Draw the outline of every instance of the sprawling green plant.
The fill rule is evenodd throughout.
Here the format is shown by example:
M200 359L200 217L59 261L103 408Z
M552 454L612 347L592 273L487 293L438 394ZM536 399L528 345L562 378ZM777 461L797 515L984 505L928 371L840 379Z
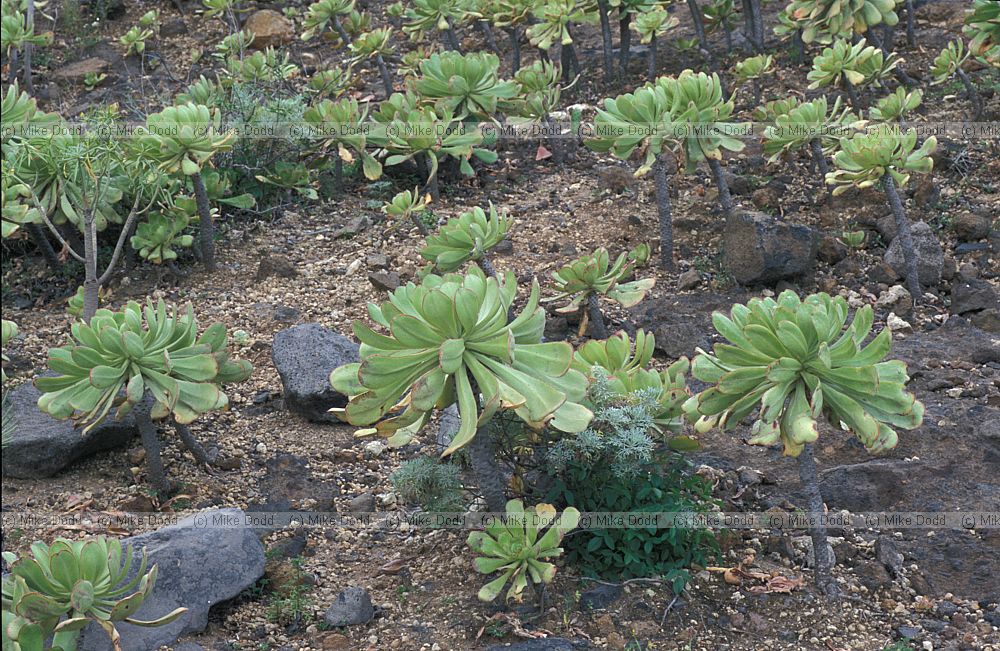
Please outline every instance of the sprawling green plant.
M496 599L507 584L511 584L506 596L507 600L521 601L523 591L530 584L547 584L553 581L557 567L546 560L560 556L563 550L559 545L567 532L575 528L579 522L579 512L572 506L559 515L551 504L539 504L526 510L521 500L512 500L506 503L506 517L496 519L483 531L473 531L466 540L469 547L478 554L474 562L475 569L482 574L501 572L500 576L483 586L478 593L479 600L490 602Z
M636 265L629 252L621 252L612 265L607 248L601 247L591 254L582 256L552 273L557 295L544 299L543 303L571 298L569 304L556 310L565 313L577 312L582 304L586 304L587 308L579 328L580 337L585 331L589 322L593 323L594 338L605 339L608 335L599 303L599 297L610 299L627 308L636 305L655 284L655 278L626 281L632 274ZM639 246L649 249L647 243Z
M898 25L898 15L894 12L899 0L792 0L784 10L783 15L786 19L774 30L781 35L800 29L802 41L808 44L814 42L829 44L835 39L865 34L870 27L881 24L892 26Z
M684 459L664 450L650 434L657 429L654 416L662 407L648 388L622 394L605 373L597 369L587 396L595 415L588 429L576 434L563 436L549 449L545 459L545 467L553 482L543 498L558 505L572 506L584 512L679 513L707 513L720 504L711 499L712 481L686 471ZM712 531L699 526L683 527L630 526L606 529L589 528L568 538L565 544L567 561L575 565L583 575L617 581L639 577L656 577L669 582L676 593L681 591L690 578L688 567L702 565L719 552L719 545Z
M898 440L896 428L913 429L921 425L924 408L906 388L906 365L899 361L882 361L891 351L891 331L886 328L865 345L874 323L870 305L858 310L845 330L849 310L845 299L817 293L802 300L789 289L774 299L751 299L747 305L734 305L729 317L715 312L712 323L728 343L715 344L713 355L700 350L691 367L694 378L713 385L687 401L684 409L700 417L698 428L718 426L724 430L732 429L756 412L749 443L767 445L782 442L785 454L800 458L800 472L810 494L810 512L822 513L812 445L819 437L818 421L824 414L829 422L855 434L869 451L880 452L895 447ZM823 530L812 530L817 560L817 584L825 590L834 585L829 575L833 560Z
M765 154L770 156L770 162L775 162L784 155L808 146L814 166L820 171L821 176L825 177L829 170L826 156L835 150L844 131L851 130L851 125L859 119L845 107L843 107L839 97L835 100L831 109L828 105L828 99L824 96L810 102L794 105L787 112L776 115L774 119L775 124L765 127L763 148Z
M301 35L302 40L309 40L318 34L322 33L328 26L332 26L340 39L342 47L347 47L351 41L340 20L350 14L354 9L355 4L354 0L320 0L309 6L304 22L305 31Z
M391 28L380 28L361 34L349 46L352 57L351 64L367 60L374 60L379 71L385 92L387 97L391 96L393 92L392 80L385 59L393 54L394 50L392 43L393 36Z
M878 100L875 107L869 110L870 119L880 122L898 122L905 125L905 116L918 107L922 100L922 92L918 89L909 93L905 87L900 86L893 93Z
M406 10L407 23L403 25L403 31L413 37L422 38L427 31L439 31L445 35L445 42L449 50L460 51L460 45L455 30L455 26L464 23L469 17L473 18L469 0L414 0L411 7Z
M650 79L655 78L658 65L658 39L674 29L679 23L679 19L670 15L662 6L658 6L653 9L638 13L631 25L640 38L640 42L649 46L649 51L647 55L647 74Z
M400 219L409 219L417 228L422 235L428 235L429 231L427 226L421 218L421 214L426 210L426 200L421 195L417 187L413 191L407 190L397 193L392 199L383 206L382 211L388 216Z
M839 145L840 149L834 157L836 170L826 175L827 183L834 186L833 195L840 195L851 187L866 188L881 182L893 213L905 262L907 286L914 300L922 296L910 226L897 190L897 186L905 186L910 177L909 172L928 173L934 165L930 155L936 149L936 137L930 137L917 149L917 132L909 129L904 131L897 125L882 124L865 132L856 134L849 138L842 138Z
M205 412L228 407L228 399L218 386L227 383L244 381L252 370L249 362L229 360L225 327L217 322L198 337L196 320L190 305L183 314L175 307L170 314L161 299L155 306L150 300L144 309L132 301L122 311L98 310L89 323L76 322L71 329L76 344L49 350L48 365L58 376L37 378L35 384L43 394L38 401L39 409L58 419L70 419L86 425L84 433L102 421L116 407L115 418L121 418L140 404L136 418L147 454L151 481L162 491L168 488L159 453L159 443L151 421L171 417L182 439L200 463L208 457L184 426Z
M421 75L414 83L415 91L422 96L433 101L438 110L452 113L457 121L469 118L480 120L493 120L496 113L498 101L508 100L517 94L518 86L514 81L500 81L498 77L499 59L495 54L478 52L463 55L456 52L446 52L441 54L435 54L419 65Z
M482 208L476 207L450 220L434 234L427 237L427 244L420 252L421 257L431 262L437 272L450 272L458 270L467 262L472 261L477 263L488 276L497 276L488 256L490 250L502 241L507 235L513 221L507 214L498 212L491 202L488 215Z
M0 329L0 346L6 349L8 342L18 334L18 329L16 324L12 321L4 319L2 321L2 329ZM5 382L7 378L5 371L0 368L0 380ZM10 361L6 354L7 353L2 353L2 361L6 363Z
M122 543L116 539L101 536L77 541L59 538L49 546L39 541L31 545L31 555L18 556L11 552L4 552L3 558L10 566L10 574L4 574L2 591L4 647L11 643L13 650L42 651L51 636L52 649L75 650L81 630L93 622L107 634L115 648L120 648L122 639L115 625L120 622L149 627L169 624L185 613L188 608L179 608L153 621L141 621L132 618L152 592L157 578L157 565L146 571L147 560L144 552L134 578L127 579L133 567L133 549L128 545L123 556Z
M12 168L7 161L3 161L3 170L0 176L0 202L0 215L2 215L2 238L12 237L22 225L31 224L36 224L40 221L38 211L30 207L25 201L31 197L30 187L17 179Z
M255 34L247 30L237 30L220 40L216 45L212 56L225 62L227 62L234 58L238 59L242 58L249 49L255 38Z
M958 38L948 44L935 59L931 70L932 78L932 85L944 83L952 77L957 76L965 88L970 101L973 105L974 110L972 120L978 120L981 116L983 107L981 97L963 67L970 57L971 52L966 50L962 39Z
M352 163L356 155L360 159L365 177L371 180L378 179L382 173L382 166L366 148L367 138L363 127L368 115L367 105L362 109L356 99L343 98L337 101L323 100L305 111L303 118L314 130L313 138L319 142L323 149L330 150L336 148L334 159L338 184L342 182L342 162Z
M737 63L734 67L733 71L736 78L741 84L751 80L753 87L753 106L759 105L761 101L761 79L772 71L773 61L773 55L758 55L743 60Z
M972 12L966 17L964 29L965 35L970 38L969 50L972 54L992 67L1000 67L1000 5L992 0L974 0Z
M199 245L201 260L208 271L215 271L214 224L202 172L214 155L231 147L234 134L230 132L219 132L220 113L202 105L188 103L165 108L161 112L147 116L145 134L141 144L145 153L158 161L160 168L169 173L179 173L191 179L197 203L199 216Z
M531 22L534 5L533 0L498 0L480 2L477 11L494 26L502 29L509 35L511 50L511 71L516 74L521 66L521 43L522 29Z
M733 0L711 0L701 6L702 22L707 33L711 33L721 27L725 36L727 53L732 52L732 31L737 13ZM754 35L748 31L745 35L747 39L752 41Z
M405 443L427 422L432 411L457 403L461 424L445 455L469 445L470 457L489 508L500 511L504 503L502 479L498 473L490 435L484 428L499 409L509 409L532 428L550 426L560 431L579 431L586 427L592 413L577 402L584 397L587 381L584 375L572 369L572 347L566 342L541 343L546 313L538 304L539 288L535 281L523 313L508 321L508 312L517 291L512 274L490 278L474 266L465 275L427 276L419 286L412 283L398 288L382 306L368 305L371 318L389 334L383 335L356 321L353 332L361 340L360 363L345 365L333 371L330 382L337 391L351 398L341 417L355 425L375 425L374 429L358 432L394 435L390 443Z
M860 99L856 91L883 80L897 67L898 59L894 52L886 56L881 49L867 45L866 40L862 38L852 45L848 40L838 39L814 58L812 68L807 76L810 83L808 88L816 89L828 86L842 87L847 91L854 109L860 108Z

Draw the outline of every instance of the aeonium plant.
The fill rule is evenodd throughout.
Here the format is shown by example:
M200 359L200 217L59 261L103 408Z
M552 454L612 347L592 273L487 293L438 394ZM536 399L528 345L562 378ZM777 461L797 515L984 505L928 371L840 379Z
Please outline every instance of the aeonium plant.
M490 421L499 410L509 410L534 430L547 426L563 432L583 431L593 414L579 402L586 393L587 378L572 368L573 348L566 342L541 342L546 314L538 304L539 288L535 281L523 312L509 320L508 312L517 292L512 273L490 278L473 266L465 274L429 275L418 285L410 283L395 290L382 306L369 305L369 314L384 334L356 321L353 330L360 342L361 362L340 367L331 373L331 383L338 392L351 397L345 409L334 413L353 425L373 427L359 431L359 435L378 433L389 436L390 445L404 445L424 426L433 412L457 403L461 425L444 454L449 455L466 446L488 508L500 512L505 504L503 479L497 467Z
M798 459L800 478L809 498L809 510L817 521L823 510L812 446L820 436L819 422L821 418L857 436L869 452L877 453L893 448L898 442L897 428L914 429L922 423L924 407L905 387L908 378L903 361L883 361L891 349L891 332L886 328L868 342L873 324L873 311L869 305L859 309L845 329L849 312L846 299L817 293L802 300L789 289L774 299L753 299L746 305L734 305L729 316L716 312L712 323L727 342L716 344L711 354L700 350L692 365L692 376L712 386L686 401L684 410L699 419L695 429L703 431L715 426L731 431L748 417L754 417L749 443L760 445L782 444L785 454ZM838 591L830 573L835 560L826 540L826 527L814 527L811 532L816 558L816 585L829 594Z
M149 156L158 161L160 168L169 173L178 173L191 179L199 212L199 246L202 263L208 271L215 271L214 223L202 172L214 155L231 147L234 133L219 131L221 114L203 105L188 103L166 108L160 112L147 117L144 137L139 140L142 155Z
M105 632L116 649L121 648L121 636L115 625L120 622L147 627L163 626L174 621L187 612L187 608L179 608L153 621L133 619L153 590L157 576L156 564L146 572L147 560L145 551L132 579L127 578L133 569L133 548L129 546L123 551L121 541L103 536L76 541L59 538L50 545L36 541L31 547L31 555L18 555L4 551L3 558L9 565L10 574L4 574L2 587L4 650L10 642L12 651L75 650L82 630L93 622Z
M505 599L520 602L523 598L523 591L529 584L543 586L554 580L557 568L550 560L562 555L561 542L564 536L578 525L580 513L571 506L557 516L555 508L549 504L542 504L526 509L520 500L511 500L506 505L504 518L495 518L485 530L472 532L467 539L468 546L479 554L474 561L474 568L481 574L499 573L498 577L483 586L478 593L478 599L488 602L495 600L510 582Z
M85 435L113 411L118 420L133 410L146 454L150 482L165 494L171 487L164 473L160 451L161 446L153 420L170 419L184 444L201 464L208 464L212 459L186 427L203 413L228 407L228 399L219 386L245 380L253 370L249 362L230 360L227 348L226 328L220 323L213 324L198 337L196 320L190 304L184 313L176 308L169 312L162 300L155 304L150 300L144 308L132 301L121 311L98 309L89 324L79 320L71 328L74 344L49 350L48 366L57 375L36 378L35 385L43 393L38 401L38 408L57 419L72 419L83 426Z
M832 193L836 196L853 187L866 188L881 184L892 210L904 259L907 287L916 303L922 296L921 286L910 224L897 188L906 186L912 172L928 173L932 170L933 161L930 155L936 148L936 138L932 136L917 148L917 135L915 130L903 130L898 125L880 124L873 128L841 139L834 160L837 169L827 174L826 184L835 186Z
M491 202L488 215L482 208L476 207L447 222L436 234L428 236L426 245L420 252L421 256L432 263L434 268L440 272L449 272L457 270L468 261L475 261L487 275L493 277L497 275L489 258L489 251L500 243L507 235L514 221L505 213L499 213Z
M586 331L588 323L592 324L595 339L607 338L607 331L598 298L603 297L614 301L627 308L636 305L655 284L655 278L626 281L637 265L637 260L648 256L649 244L641 244L631 252L623 252L612 263L607 249L602 247L591 254L582 256L552 274L558 294L542 301L546 302L571 298L569 305L559 308L558 312L569 313L578 311L581 305L586 304L586 310L579 329L579 337Z

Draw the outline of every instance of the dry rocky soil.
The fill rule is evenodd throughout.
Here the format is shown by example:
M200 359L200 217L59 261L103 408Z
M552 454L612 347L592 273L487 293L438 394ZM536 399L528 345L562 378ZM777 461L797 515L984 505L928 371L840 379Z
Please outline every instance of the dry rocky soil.
M719 572L699 571L681 596L656 581L634 581L621 586L598 584L562 566L541 614L530 604L509 609L482 604L462 531L400 528L384 531L310 528L265 533L265 579L211 611L205 632L180 640L173 649L536 649L877 650L908 637L911 649L1000 649L1000 530L844 529L831 532L844 599L824 598L812 591L808 536L765 530L737 531L727 537L721 565L805 580L787 593L772 592L757 578L730 585ZM805 274L767 286L737 286L722 254L726 232L706 170L674 177L677 272L645 268L658 282L644 302L631 310L607 309L614 328L653 330L658 339L657 365L712 344L711 312L783 288L840 293L855 307L874 305L878 330L895 318L894 355L908 363L912 389L928 409L923 427L900 435L899 447L874 459L842 431L823 430L818 454L824 497L830 511L996 511L1000 505L1000 318L997 308L1000 189L1000 141L944 142L932 176L914 176L906 196L910 220L923 221L942 243L941 278L915 305L882 257L891 234L884 201L876 191L831 198L800 159L766 165L756 144L725 160L738 204L823 233L816 261ZM371 200L385 200L375 187L355 178L312 203L292 202L265 216L231 215L221 220L220 271L206 276L193 261L185 278L142 265L112 282L107 303L151 296L193 305L201 323L217 320L251 335L235 352L255 365L251 379L227 390L232 409L200 418L192 430L228 463L206 470L169 440L164 453L168 474L180 483L179 499L164 503L149 494L139 440L90 456L47 479L3 479L3 510L116 512L237 508L405 512L387 478L402 462L433 451L435 424L419 441L397 450L367 445L346 425L310 422L287 411L270 349L277 331L312 322L350 337L352 320L367 320L366 303L386 299L386 288L412 279L419 266L420 237L407 223L388 222ZM497 269L514 271L522 291L577 255L605 245L615 252L656 238L652 183L581 147L563 167L535 158L535 147L503 145L497 165L481 168L473 181L444 176L441 203L431 207L441 220L490 201L516 218L509 244L495 258ZM122 56L116 40L150 4L129 5L126 15L109 21L87 42L61 33L39 73L44 108L71 113L101 102L157 104L156 95L182 88L192 48L208 48L223 35L219 25L160 2L164 25L186 25L153 45L166 64L149 73ZM804 507L794 462L773 449L748 446L742 429L701 436L702 450L689 456L697 472L713 479L725 510L795 510ZM40 260L4 254L3 314L17 322L22 333L8 348L13 387L44 371L46 350L68 338L64 304L76 281L53 281ZM939 47L960 29L962 2L938 2L919 9L917 49L897 38L910 75L922 78ZM373 605L364 623L336 629L324 624L324 612L351 585L365 589ZM778 75L765 89L766 98L805 91L805 70L779 52ZM968 108L961 98L928 88L918 120L954 119ZM589 106L616 89L603 87L595 69L566 98ZM82 534L80 530L4 530L6 547L22 550L32 538ZM85 93L73 67L89 61L113 76L105 87ZM328 46L292 44L296 62L312 67L337 58ZM581 51L588 73L599 64L599 37L589 27L581 33ZM297 583L305 586L298 613L275 612L276 597ZM979 70L991 119L1000 118L997 78ZM849 251L830 236L858 228L868 232L866 247ZM553 315L546 335L576 340L576 321ZM678 60L665 56L662 73L679 73ZM642 56L635 57L634 82L641 83ZM466 46L479 48L478 33L467 32ZM682 33L689 31L688 15L679 9Z

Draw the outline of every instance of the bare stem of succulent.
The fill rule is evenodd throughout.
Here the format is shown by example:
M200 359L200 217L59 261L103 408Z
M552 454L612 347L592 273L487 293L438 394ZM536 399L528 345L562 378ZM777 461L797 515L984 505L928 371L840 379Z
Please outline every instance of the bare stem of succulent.
M892 211L897 229L897 238L899 238L906 268L906 283L914 304L918 302L922 296L922 292L918 272L916 256L911 227L905 212L892 175L887 172L882 179L883 187Z
M186 425L180 423L173 419L173 424L182 442L192 454L198 463L204 465L210 465L212 461L208 453Z
M734 205L728 184L726 181L722 167L719 161L709 157L708 164L718 190L720 205L727 214L733 211Z
M969 100L973 106L973 121L978 121L982 115L983 107L981 97L973 84L967 73L959 67L957 70L957 74L966 91Z
M27 223L24 228L32 242L39 250L52 271L59 271L62 265L50 242L40 224L36 223Z
M376 61L387 98L391 96L393 92L393 88L392 79L384 59L381 54L376 54Z
M674 266L673 261L673 238L669 183L663 154L659 154L654 164L653 173L660 234L660 264L663 269L672 270Z
M200 172L191 175L199 216L199 245L202 262L206 270L211 273L216 270L214 235L214 226L206 188Z
M560 137L561 134L557 134L552 137L548 138L548 143L551 151L553 162L560 165L565 161L565 152ZM550 115L544 115L544 122L551 132L555 133L558 127Z
M708 51L709 47L706 34L701 10L696 0L687 0L688 7L691 14L696 33L701 49Z
M821 521L823 514L823 499L820 491L815 459L812 444L806 444L798 457L798 468L800 480L807 499L810 519L815 523L810 529L815 561L815 580L817 588L826 595L833 596L839 594L839 589L831 574L836 559L827 540L827 528Z
M496 39L489 21L487 20L477 20L477 25L482 32L485 40L489 49L496 54L500 53Z
M511 46L511 59L512 75L517 73L521 66L521 53L520 34L516 27L509 27L504 29L508 34Z
M587 296L587 308L590 319L592 335L594 339L607 339L608 335L607 330L600 307L597 294L592 292Z
M413 224L415 225L422 236L425 236L429 234L429 230L418 214L414 213L410 213L410 218Z
M911 47L916 47L915 24L915 12L913 0L905 0L905 5L907 16L906 32L908 45Z
M448 49L461 53L460 43L450 19L447 19L448 25L445 31L446 41Z
M489 277L497 277L496 271L488 257L485 253L483 256L477 260L477 263L485 274Z
M756 78L752 80L753 102L755 107L761 105L761 85L760 80Z
M647 80L651 82L655 79L658 65L657 39L654 35L650 41L647 57Z
M821 181L825 183L825 177L829 170L828 164L820 142L818 138L814 138L809 143L812 158L821 175Z
M501 512L505 511L506 500L504 487L505 483L497 461L496 446L496 440L488 422L478 428L476 434L467 446L470 464L475 475L488 510L494 512ZM476 400L479 405L479 387L473 379L472 384L472 390Z
M861 110L860 98L854 85L845 77L843 80L844 87L850 100L852 108L857 110Z
M342 25L338 16L332 16L332 24L342 43L342 48L347 49L351 43L351 39Z
M137 429L139 430L141 441L146 453L146 461L150 483L163 495L169 494L172 489L172 485L166 477L163 465L161 453L162 449L155 424L151 421L150 414L155 401L148 393L141 403L136 406L135 417Z
M598 0L598 10L600 22L602 38L603 59L605 82L608 83L614 78L613 51L613 46L607 0Z
M34 95L32 67L32 59L34 47L34 43L25 43L24 47L23 76L25 89L30 95ZM33 0L28 1L25 14L26 28L27 32L32 32L34 27L34 18L35 8Z
M631 32L630 28L631 18L631 13L627 12L621 14L619 20L619 61L621 78L623 82L627 77L628 68L630 60Z

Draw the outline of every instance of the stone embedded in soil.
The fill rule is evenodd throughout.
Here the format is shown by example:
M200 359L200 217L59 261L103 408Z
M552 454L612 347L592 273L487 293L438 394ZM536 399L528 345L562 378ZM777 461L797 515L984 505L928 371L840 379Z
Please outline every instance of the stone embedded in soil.
M264 9L254 12L247 20L243 28L255 35L250 47L256 49L263 49L280 45L294 39L294 25L279 12L271 9Z
M623 588L619 585L609 585L599 584L593 588L587 590L580 595L579 603L583 608L593 610L602 610L607 608L620 598L624 592Z
M989 218L983 215L979 215L972 212L964 212L957 217L952 225L952 229L958 239L963 242L973 242L987 237L991 229L991 223Z
M364 493L351 499L348 506L349 510L356 513L371 513L375 511L376 498L372 493Z
M260 260L255 278L259 282L265 280L273 275L282 278L294 278L298 276L298 271L293 263L285 256L265 251Z
M188 28L184 20L180 18L168 21L167 21L162 24L159 31L159 36L162 38L172 38L187 33Z
M349 339L317 324L301 324L276 333L272 347L272 359L282 381L285 404L289 410L315 422L340 422L328 410L334 407L343 407L347 402L347 398L332 388L329 381L330 372L341 365L359 361L358 345Z
M988 309L979 312L972 315L971 321L974 326L986 332L1000 334L1000 309Z
M828 264L835 264L848 256L849 252L849 248L837 238L830 235L825 235L821 237L818 248L818 258L822 261Z
M400 283L400 278L398 273L391 271L380 271L368 273L368 278L372 285L377 289L385 291L393 291L399 287Z
M682 291L692 290L698 286L701 282L701 275L696 269L690 269L682 273L678 278L678 289Z
M912 311L913 305L912 297L907 289L900 285L894 285L882 293L876 301L876 307L894 312L899 315L904 315L908 314Z
M836 466L820 470L820 488L825 501L830 509L846 509L853 512L865 512L882 510L892 507L901 499L905 483L920 471L921 462L910 463L892 459L877 459L860 463Z
M877 561L895 574L898 574L902 568L903 562L903 558L892 539L884 535L877 538L875 544L875 556Z
M952 288L952 295L951 313L956 314L962 314L982 310L1000 308L1000 298L995 288L987 281L973 278L955 282Z
M244 513L237 509L225 509L198 514L169 527L122 540L138 551L145 548L150 566L157 564L159 572L155 587L134 617L138 619L156 619L179 607L185 607L189 610L177 620L166 626L147 628L121 623L116 625L122 636L122 648L128 650L153 649L170 644L182 635L199 632L207 626L210 607L235 597L255 583L264 573L265 555L263 546L252 529L236 526L199 527L197 518L204 518L210 523L217 517L243 522ZM79 648L83 651L107 651L113 646L104 632L92 625L83 634Z
M764 213L745 212L727 219L723 236L723 256L725 266L737 282L744 285L774 283L780 280L801 276L812 268L817 254L819 240L818 233L809 227L782 222Z
M655 340L655 347L671 360L694 355L696 347L708 348L709 344L708 334L711 330L711 314L688 314L670 298L648 299L631 309L636 326L653 333Z
M61 67L53 73L53 77L58 80L65 81L73 81L82 79L89 74L98 74L105 71L109 65L108 61L97 57L91 57Z
M917 222L911 226L917 265L917 273L919 281L922 285L929 287L937 286L941 282L944 259L943 249L932 228L924 222ZM905 276L905 261L903 255L901 241L897 238L892 240L885 254L884 260L901 276Z
M375 611L370 596L364 588L356 586L352 586L341 592L324 614L324 620L329 626L340 627L364 624L374 619Z
M58 421L37 408L37 401L42 393L31 384L24 384L10 392L10 405L15 425L14 433L9 444L5 445L2 457L2 469L5 476L23 479L34 479L52 476L79 459L104 451L127 446L136 433L133 415L128 415L121 421L115 421L112 415L85 435L80 428L73 428L71 420Z

